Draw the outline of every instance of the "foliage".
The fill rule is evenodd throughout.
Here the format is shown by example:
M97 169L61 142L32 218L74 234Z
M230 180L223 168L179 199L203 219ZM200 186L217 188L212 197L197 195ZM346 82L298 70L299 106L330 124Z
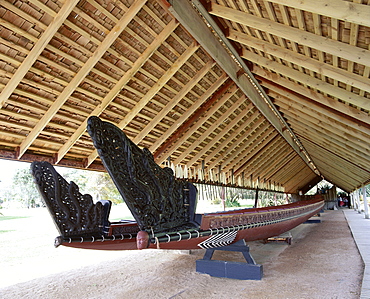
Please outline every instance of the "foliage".
M216 198L212 200L212 204L217 205L221 204L222 200L221 202L221 198L217 197Z
M0 218L0 221L7 220L12 220L16 219L29 218L29 216L4 216Z
M221 203L223 198L225 201L225 206L230 208L237 207L242 207L240 202L244 202L247 200L254 203L256 195L256 190L240 188L226 187L210 185L196 184L198 190L199 198L202 199L211 199L213 204L217 205ZM287 195L283 193L279 193L271 191L258 190L258 207L262 207L280 205L288 203Z
M33 178L30 173L29 169L18 169L14 175L12 187L9 191L10 193L8 199L11 198L15 199L21 202L25 207L29 208L33 208L43 206L42 202L37 189L33 181Z
M331 189L333 185L330 183L324 180L322 180L309 190L306 194L307 195L324 194L325 194L327 190Z
M226 207L239 207L241 206L239 200L238 202L237 198L233 197L235 198L227 198L225 202Z
M108 173L99 173L99 176L97 176L96 181L96 186L95 188L97 193L97 197L102 200L111 200L114 204L118 204L123 202L123 200L118 190L115 186L113 182Z
M226 190L226 194L225 203L226 207L240 207L240 203L239 201L241 198L241 190L239 189L231 188L227 188Z
M332 186L333 185L329 185L328 183L323 184L320 188L319 186L317 189L317 194L326 194L328 190L330 190Z
M69 169L56 169L68 182L72 181L78 185L81 193L85 194L89 194L93 197L95 201L104 200L110 200L114 204L122 203L123 200L108 173L89 171L85 170Z
M107 173L97 172L60 167L56 167L56 170L69 182L73 181L78 185L79 191L83 194L89 194L93 197L95 201L102 200L111 200L115 204L122 203L123 201L113 182ZM23 207L32 208L44 206L43 202L34 182L31 174L29 168L21 168L16 170L16 172L12 179L11 184L1 190L0 191L0 203L3 205L20 205Z
M278 193L271 191L265 191L259 190L258 195L258 207L262 207L275 206L285 204L287 203L286 195L282 193Z

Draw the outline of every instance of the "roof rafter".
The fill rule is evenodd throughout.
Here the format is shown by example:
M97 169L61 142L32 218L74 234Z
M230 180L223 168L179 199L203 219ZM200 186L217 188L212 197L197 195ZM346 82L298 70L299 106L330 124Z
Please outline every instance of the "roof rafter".
M232 146L229 147L226 152L221 153L220 157L222 158L220 162L223 166L223 171L230 171L233 169L236 176L240 174L244 171L239 165L244 164L245 159L249 159L252 157L251 154L254 150L262 150L264 144L266 144L280 135L273 133L274 129L267 120L262 125L256 128L254 132L253 136L245 136L245 138L240 138L237 142L233 142ZM211 162L214 163L218 160ZM261 157L263 154L261 151Z
M207 166L207 169L210 169L219 165L225 166L230 164L232 160L240 160L239 156L241 151L246 150L246 151L250 150L250 145L254 143L256 139L260 138L262 133L268 128L273 129L268 121L263 117L259 118L264 121L258 121L258 125L252 127L256 130L252 131L255 133L253 138L248 139L248 143L246 139L248 135L251 131L251 129L247 129L241 136L240 138L234 138L243 131L243 127L234 132L237 134L232 134L221 142L218 147L220 150L214 156L208 155L204 160ZM242 149L242 145L248 144L246 148Z
M278 140L281 136L275 132L274 132L272 127L271 127L266 130L262 132L261 136L258 139L259 143L257 145L253 144L252 143L250 147L244 148L239 147L238 153L243 152L243 157L236 163L234 163L234 170L235 168L234 174L237 175L245 171L245 170L249 165L250 161L266 147L275 140ZM255 144L255 139L254 142Z
M165 73L150 89L130 111L125 115L124 119L120 121L117 125L119 128L124 129L146 105L161 88L174 76L176 72L178 72L184 63L195 53L199 46L194 42L191 47L190 45L185 51L171 66ZM98 157L98 153L96 149L88 156L87 165L89 165Z
M187 83L181 91L177 93L175 97L171 99L168 103L150 122L134 139L133 141L136 145L142 140L143 140L148 133L169 113L194 86L205 76L214 65L214 62L209 62Z
M209 29L203 20L188 1L170 0L171 6L169 9L176 17L179 21L206 50L215 60L228 74L232 79L241 89L286 140L312 170L319 176L319 173L308 154L275 108L255 79L248 68L244 65L242 69L246 74L240 75L241 67L230 55L218 39ZM206 15L207 19L211 16ZM202 11L204 17L205 12Z
M307 191L321 179L332 180L351 191L370 181L370 95L369 0L288 1L284 0L148 0L134 14L120 34L115 26L138 5L138 1L65 0L60 2L33 0L8 0L1 4L0 69L0 100L0 158L30 162L45 159L57 165L104 171L103 165L86 130L88 116L98 115L104 120L121 126L131 141L152 152L156 161L169 160L191 170L187 176L197 178L199 168L205 171L204 180L216 179L219 172L224 182L253 188L258 187L287 192ZM107 43L107 35L114 41L97 60L92 59ZM225 103L217 109L216 104L230 96ZM177 71L170 67L181 63ZM2 97L6 93L11 93L5 101ZM188 60L182 55L189 51ZM89 71L84 78L82 70Z
M308 97L308 94L302 94L295 91L294 88L297 84L282 78L284 82L287 81L293 83L290 85L286 85L289 87L283 87L284 83L282 85L278 85L267 79L259 76L258 77L263 85L267 89L267 93L270 94L276 100L277 95L297 104L302 111L308 110L313 111L314 115L320 114L328 118L330 118L338 122L342 123L346 126L348 131L349 126L351 128L350 133L351 135L355 131L360 132L365 135L369 135L365 138L370 138L370 124L367 125L359 120L355 122L352 121L353 117L354 116L343 113L347 110L340 111L333 109L329 106L325 105L325 99L332 100L331 98L326 97L319 93L313 91L310 93L310 97ZM344 110L347 106L344 104L338 102L338 106L344 106Z
M327 76L336 80L368 92L370 92L370 86L367 78L363 76L357 75L343 69L338 68L331 65L312 58L287 49L253 37L234 30L230 30L227 35L228 38L239 42L244 45L274 56L284 60L290 63L293 63L300 67L303 67L324 76ZM248 51L244 50L243 51L242 57Z
M334 153L330 152L327 148L323 148L312 143L307 138L304 143L307 147L315 153L314 158L321 167L322 164L322 170L325 177L331 178L330 182L338 186L342 189L348 191L350 186L356 185L358 188L361 187L361 183L357 178L358 167L357 169L351 167L343 157L341 157ZM331 168L325 168L326 162L324 157L329 157L335 161Z
M277 175L280 171L283 168L296 156L294 152L292 151L290 152L286 152L285 155L281 155L276 159L280 160L280 164L270 163L270 165L267 169L265 176L267 180L276 180L273 178L277 177Z
M319 90L324 93L329 94L335 97L345 99L349 103L367 110L370 110L370 103L368 99L350 92L345 89L338 87L331 85L333 84L328 83L296 70L290 68L279 63L263 57L248 51L243 51L242 57L270 70L277 73L292 79L306 85L312 88Z
M349 125L357 127L362 127L361 123L362 124L369 124L369 118L368 114L343 103L341 103L312 89L308 89L303 86L289 80L285 78L279 76L258 66L254 66L253 73L258 76L260 80L264 81L263 84L267 86L267 82L266 79L270 81L280 85L296 93L301 95L310 100L326 106L343 114L360 121L361 122L352 122Z
M348 170L355 178L357 177L356 173L362 172L363 173L370 174L370 172L368 169L368 165L367 165L363 167L360 165L353 163L345 157L342 156L334 151L331 147L327 146L323 146L319 143L310 139L305 136L301 135L299 135L302 139L304 143L309 144L314 147L316 148L315 153L314 152L315 159L322 159L322 156L326 156L321 154L324 152L328 153L331 155L335 156L337 160L334 164L336 166L333 166L329 168L325 168L326 171L330 171L332 167L336 168L336 167L340 168L342 166L343 170ZM326 165L325 161L324 159L322 165ZM344 175L346 175L345 171L343 171Z
M286 160L287 162L286 156L291 155L295 156L296 154L282 138L274 138L267 146L273 151L267 151L261 152L261 159L253 161L242 171L246 176L253 174L254 176L258 176L262 177L267 178L264 174L268 171L269 167L273 165L275 166L280 165ZM272 159L274 163L270 164Z
M226 144L228 143L244 130L247 130L242 133L247 135L257 128L265 119L261 116L257 121L258 115L254 114L245 122L236 129L232 130L233 127L237 126L238 122L240 122L246 115L243 113L239 113L224 129L222 133L220 134L218 134L204 147L192 158L186 163L189 167L194 165L202 156L214 146L218 143L217 150L222 144ZM223 133L230 135L225 137L227 135L222 134ZM231 131L231 134L228 133Z
M302 135L310 136L316 140L322 140L323 144L321 145L326 146L337 147L339 152L343 156L352 157L352 162L355 158L358 164L363 163L363 165L366 164L366 158L370 156L369 150L353 142L349 139L344 140L342 134L335 129L335 132L329 131L330 126L325 128L323 127L315 126L313 120L311 119L308 120L302 115L301 119L296 121L292 121L291 125L295 130L296 133ZM298 113L298 111L291 112L284 107L282 110L287 116L296 116Z
M233 9L212 3L209 13L216 16L260 30L267 31L271 34L278 36L297 43L306 46L352 61L366 66L370 66L370 51L341 42L333 40L296 28L291 27L287 25L277 23L268 19L258 17Z
M139 57L132 66L120 79L115 85L107 94L99 105L91 112L89 116L100 115L106 108L115 98L124 87L135 75L140 68L154 53L161 45L164 41L173 31L178 25L174 19L162 30L162 31L150 45L146 49ZM86 117L85 121L77 128L73 134L64 144L58 152L57 162L59 162L79 138L83 135L86 130L88 117Z
M80 0L73 0L69 1L66 1L60 10L51 23L44 32L40 38L35 44L25 59L2 91L0 95L0 109L13 92L29 70L38 58L40 54L45 48L56 32L60 27L69 15L73 9L77 4Z
M291 161L290 166L288 163L287 167L282 170L282 174L287 173L285 174L290 174L290 176L282 176L282 178L283 182L285 178L285 184L289 190L293 190L297 193L302 190L306 190L304 189L305 187L307 192L310 188L309 188L304 184L302 184L302 182L313 181L315 180L315 177L314 177L312 172L307 168L305 168L303 163L299 164L298 165L297 160L297 156ZM297 180L292 181L291 179L292 175L295 171L297 173L296 178L297 176Z
M333 130L339 131L339 134L358 144L359 146L363 147L364 145L361 140L370 138L370 135L367 135L364 131L360 131L349 128L347 120L339 115L334 113L328 113L322 114L322 110L321 107L317 107L314 103L312 108L299 101L297 101L297 97L291 96L289 98L274 91L270 90L268 93L273 97L277 106L282 107L282 104L287 110L291 109L297 113L299 117L303 116L304 117L312 122L312 126L317 127L322 127L329 128L330 131L334 133Z
M269 0L269 2L287 6L298 9L341 20L349 22L356 24L370 27L370 8L369 6L358 3L340 0L324 0L326 1L318 0L301 1L279 0Z
M218 118L215 122L204 131L201 138L197 138L195 142L194 142L188 147L187 148L186 152L184 152L178 157L174 160L174 164L179 164L184 158L198 146L206 139L210 137L208 136L217 128L233 113L239 108L239 106L243 104L246 100L246 99L245 95L243 95L230 107L226 110L226 112L219 117ZM251 104L247 107L247 111L253 108L252 104ZM229 93L228 98L229 98L234 95L230 94Z
M242 171L242 165L254 155L253 150L261 151L264 145L265 145L273 139L279 136L279 135L270 124L266 122L256 130L254 135L252 139L247 136L238 140L238 142L234 142L227 150L227 154L224 156L222 155L217 159L211 163L210 167L218 163L220 159L223 165L228 165L222 169L231 170L231 163L234 170L234 174L237 175Z
M218 111L233 95L235 93L238 91L238 87L234 84L226 92L222 94L222 95L206 113L204 113L194 121L191 123L192 127L187 127L187 130L183 132L183 134L176 139L176 142L173 142L170 147L167 148L163 154L155 159L158 164L162 163L164 161L179 147L191 136L211 117L213 116L214 112ZM239 104L246 99L244 98L237 104ZM182 127L186 129L186 126ZM219 120L218 118L216 124ZM180 161L175 162L179 163Z
M109 33L93 54L64 89L48 110L21 144L19 151L19 158L23 155L37 137L62 106L66 102L68 98L74 91L108 49L115 41L117 37L126 27L146 2L146 0L141 0L135 2L121 19Z
M314 139L316 143L320 144L324 148L329 148L333 151L349 160L353 165L357 165L359 167L366 167L368 164L368 160L369 154L364 153L364 151L357 148L353 146L349 143L345 144L343 142L340 138L336 138L331 135L327 137L324 137L323 134L320 134L320 130L302 124L295 121L291 125L296 128L296 134L302 136L310 137Z
M153 152L155 149L155 153L153 155L155 160L160 159L162 155L166 153L167 148L171 147L181 135L209 109L213 104L217 102L219 97L224 93L234 84L232 80L228 79L226 75L215 82L210 92L203 94L199 100L198 99L199 104L198 106L194 105L193 109L189 109L187 114L184 114L166 133L163 137L158 139L152 146L150 149ZM226 81L219 90L218 88L224 81ZM168 140L165 142L163 141Z

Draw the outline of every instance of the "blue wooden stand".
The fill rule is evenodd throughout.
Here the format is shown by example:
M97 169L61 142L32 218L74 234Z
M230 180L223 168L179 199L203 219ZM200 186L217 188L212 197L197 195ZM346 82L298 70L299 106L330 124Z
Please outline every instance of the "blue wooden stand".
M263 275L263 270L262 265L256 264L249 251L249 245L248 247L243 239L233 244L226 246L209 249L207 249L205 254L203 258L196 261L196 272L208 274L214 277L220 277L244 280L261 280ZM215 260L211 260L212 257L215 250L230 251L241 252L246 260L246 263L242 262L235 262Z
M321 223L321 219L317 218L312 219L312 218L309 219L304 222L304 224L315 223ZM317 217L320 217L321 216L319 212L317 215Z

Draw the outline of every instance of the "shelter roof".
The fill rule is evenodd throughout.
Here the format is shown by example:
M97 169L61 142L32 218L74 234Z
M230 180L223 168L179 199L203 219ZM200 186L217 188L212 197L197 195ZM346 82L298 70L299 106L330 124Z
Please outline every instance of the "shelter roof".
M149 148L159 165L170 159L173 163L191 169L204 169L207 180L223 171L227 181L289 192L306 191L323 178L349 192L370 181L370 86L369 82L370 64L370 7L365 0L290 1L280 0L203 0L70 0L66 1L48 0L4 0L0 4L0 158L29 161L48 160L54 164L87 169L104 170L86 130L88 116L96 115L119 126L139 146Z

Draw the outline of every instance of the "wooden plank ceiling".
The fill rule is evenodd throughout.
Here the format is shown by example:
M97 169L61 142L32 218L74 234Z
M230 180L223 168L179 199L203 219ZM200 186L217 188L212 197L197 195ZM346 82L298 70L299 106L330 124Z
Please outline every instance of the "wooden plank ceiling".
M323 178L347 191L351 191L370 181L370 80L370 0L316 0L306 1L218 0L212 1L166 0L1 0L0 8L0 158L25 161L48 160L54 164L87 169L104 169L86 131L86 122L89 116L96 115L119 126L139 146L149 148L158 164L163 164L169 159L176 165L186 166L194 174L200 168L204 169L206 180L215 180L221 169L227 182L294 193L300 190L305 190Z

